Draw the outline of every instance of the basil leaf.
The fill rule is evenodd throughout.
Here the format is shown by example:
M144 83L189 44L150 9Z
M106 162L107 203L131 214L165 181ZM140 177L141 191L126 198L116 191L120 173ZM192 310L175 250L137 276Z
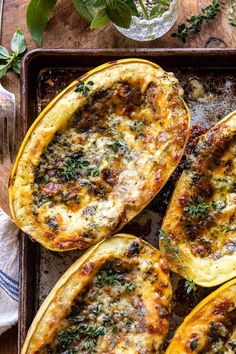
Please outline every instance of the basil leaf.
M21 66L21 62L20 58L16 58L13 62L12 66L13 70L16 74L20 75Z
M58 0L31 0L30 4L28 6L26 16L28 29L33 39L39 47L40 46L41 46L43 38L43 33L47 24L50 15L57 1Z
M150 13L150 19L151 19L162 16L165 11L163 8L158 5L154 7L153 7Z
M95 29L100 27L104 25L107 25L110 21L109 17L108 17L105 9L102 9L97 13L93 19L93 20L90 26L91 29Z
M131 13L134 17L135 16L139 17L139 14L136 6L134 2L134 0L125 0L124 2L128 5L131 11Z
M8 64L0 65L0 79L4 76L5 76L7 72L11 65L10 63L6 63Z
M107 14L111 21L115 24L121 27L125 28L129 28L131 23L131 11L128 5L121 0L117 0L116 2L108 3L106 9Z
M4 47L0 45L0 59L2 59L6 60L10 56L8 50Z
M86 2L86 6L98 8L101 7L105 7L106 5L106 0L87 0Z
M26 41L22 32L23 31L17 30L14 34L11 41L11 47L12 51L18 54L22 54L26 49Z
M73 0L73 3L76 10L81 16L90 22L92 22L93 19L95 15L95 13L92 7L87 5L85 0Z

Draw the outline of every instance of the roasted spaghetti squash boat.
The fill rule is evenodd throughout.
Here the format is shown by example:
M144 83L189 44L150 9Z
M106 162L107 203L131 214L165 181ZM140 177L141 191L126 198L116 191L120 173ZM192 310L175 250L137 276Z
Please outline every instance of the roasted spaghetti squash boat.
M236 279L234 279L225 284L212 293L197 305L185 319L183 323L177 330L165 354L188 354L192 353L211 354L215 353L222 354L236 354Z
M40 308L30 328L21 353L26 354L83 353L87 354L92 353L104 354L127 353L133 354L144 353L155 353L159 352L168 332L172 293L172 289L169 277L167 263L158 250L140 239L126 234L119 234L101 242L91 248L68 269L55 286Z
M233 112L214 126L204 135L200 139L188 160L189 167L183 172L176 187L163 222L160 238L160 248L168 260L171 271L176 272L202 286L209 287L220 284L236 276L236 112Z
M73 249L83 249L114 233L140 212L151 200L164 185L178 164L182 156L189 133L189 112L179 93L179 84L172 74L166 73L156 64L140 59L128 59L105 64L87 73L78 81L73 82L48 105L32 125L24 140L11 175L9 191L12 214L16 223L25 233L49 249L61 251Z

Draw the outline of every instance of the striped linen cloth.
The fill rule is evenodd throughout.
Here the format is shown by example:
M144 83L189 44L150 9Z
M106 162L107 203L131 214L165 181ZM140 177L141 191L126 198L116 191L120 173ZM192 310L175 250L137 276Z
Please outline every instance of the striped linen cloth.
M18 316L18 247L18 238L17 240L18 229L11 219L0 209L0 335L8 329L17 322Z

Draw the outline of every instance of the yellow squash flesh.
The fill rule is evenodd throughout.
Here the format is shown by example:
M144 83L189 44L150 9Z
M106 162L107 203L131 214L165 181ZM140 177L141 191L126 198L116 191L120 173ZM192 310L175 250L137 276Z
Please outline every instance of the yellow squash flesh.
M102 327L104 332L100 336L82 335L78 341L72 342L63 348L65 351L73 347L77 352L89 353L91 349L95 349L98 354L118 353L137 354L143 351L158 352L166 337L168 331L171 306L172 289L169 277L167 264L159 251L147 243L133 236L125 234L119 234L101 242L91 248L69 268L57 283L40 308L28 332L21 354L47 354L50 346L53 351L57 348L59 338L63 331L77 327L95 328ZM106 271L109 276L114 261L117 270L123 272L125 279L120 278L112 282L101 280L102 274L101 270L107 262L110 262ZM76 322L68 322L72 312L75 319L79 316L82 320ZM73 304L77 304L78 310L72 310ZM90 342L91 347L87 349L85 342ZM86 310L87 315L83 316Z
M215 353L224 353L231 354L235 353L236 343L235 313L236 309L236 279L233 279L216 290L199 303L185 319L184 321L177 330L169 346L166 351L166 354ZM220 348L216 349L217 341L224 341L224 337L226 342L224 349ZM215 348L215 352L208 347L212 345L211 340L216 341ZM227 318L231 313L232 317L231 322L231 328ZM226 329L228 326L229 334L227 337ZM220 334L214 333L219 330ZM217 339L213 337L217 335Z
M81 77L79 89L77 81L73 82L48 105L34 122L24 139L11 174L9 188L9 200L13 218L16 223L25 233L48 249L59 251L87 248L104 238L113 234L138 214L152 199L164 185L180 161L189 135L190 117L188 108L180 96L178 82L171 73L166 73L156 64L140 59L126 59L102 65Z
M192 279L195 283L205 287L215 286L231 279L236 276L236 192L235 188L236 174L236 112L233 112L213 127L205 134L201 138L188 159L189 166L182 174L175 189L162 225L162 234L160 240L160 248L168 260L169 265L171 270L180 274L188 279Z

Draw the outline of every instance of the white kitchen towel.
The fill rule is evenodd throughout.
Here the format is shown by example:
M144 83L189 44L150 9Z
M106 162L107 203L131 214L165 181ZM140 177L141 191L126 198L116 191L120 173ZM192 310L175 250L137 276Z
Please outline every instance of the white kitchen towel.
M0 209L0 335L8 329L17 322L18 316L18 238L17 240L18 229L12 220Z

